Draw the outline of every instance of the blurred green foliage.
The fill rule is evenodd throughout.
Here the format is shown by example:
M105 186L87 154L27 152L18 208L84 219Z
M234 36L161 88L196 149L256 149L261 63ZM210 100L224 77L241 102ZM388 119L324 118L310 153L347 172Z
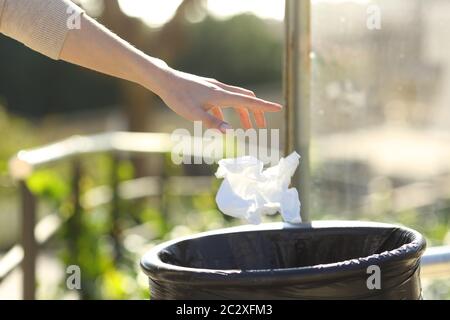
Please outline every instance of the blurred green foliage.
M250 14L237 16L223 21L208 17L200 23L187 25L187 34L189 46L185 53L179 56L173 65L185 71L216 78L226 83L232 83L238 85L278 82L281 77L283 52L282 25L278 23L270 24Z
M45 170L41 170L35 173L28 179L27 184L29 189L36 195L45 199L51 200L57 203L61 201L67 197L69 193L70 189L67 183L53 170L49 169Z
M82 289L79 296L84 299L137 299L148 298L147 281L140 270L138 262L145 250L158 242L176 237L229 225L217 210L214 201L214 196L217 184L212 185L211 191L197 196L175 196L165 187L162 197L130 201L121 199L118 205L120 210L118 220L113 220L111 203L88 209L82 209L76 217L74 213L72 173L69 160L68 163L37 171L28 179L27 183L30 189L40 200L44 207L60 213L67 221L54 239L47 246L57 251L63 266L78 265L82 271ZM84 174L81 178L79 185L83 194L99 185L111 185L112 169L116 168L119 181L126 181L135 177L132 163L126 159L121 160L119 166L114 167L111 155L97 155L81 161ZM165 175L170 176L180 174L180 167L173 165L169 156L165 156ZM60 288L52 298L61 298L71 292L65 286L65 279L61 279ZM116 225L120 225L120 233L115 235L114 230ZM139 230L135 233L126 231L137 227Z
M3 107L0 100L0 134L2 138L0 150L0 176L7 174L9 158L17 151L23 148L28 148L38 143L38 139L33 133L33 128L28 121L18 117L10 115Z

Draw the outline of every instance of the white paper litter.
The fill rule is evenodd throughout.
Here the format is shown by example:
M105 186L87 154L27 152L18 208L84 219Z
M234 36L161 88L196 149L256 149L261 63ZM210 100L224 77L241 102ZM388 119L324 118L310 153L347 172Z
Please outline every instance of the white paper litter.
M291 223L301 223L300 210L300 203L298 193L295 188L289 188L290 180L299 164L300 155L294 152L285 158L282 158L278 164L263 171L263 163L254 157L248 156L232 159L223 159L219 161L219 167L216 173L216 177L224 179L216 196L216 201L219 208L223 213L233 217L246 219L249 223L256 224L260 224L262 215L272 215L280 212L284 221Z

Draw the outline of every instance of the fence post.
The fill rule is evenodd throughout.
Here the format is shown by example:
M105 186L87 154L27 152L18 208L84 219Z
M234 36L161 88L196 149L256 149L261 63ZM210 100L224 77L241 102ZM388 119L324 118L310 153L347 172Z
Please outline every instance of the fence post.
M119 183L119 177L118 172L120 163L120 159L117 153L112 153L111 179L112 194L111 213L111 235L113 240L114 252L114 259L116 262L119 261L122 255L121 244L120 237L121 239L120 214L120 206Z
M81 163L79 158L75 158L72 163L72 195L73 211L71 216L67 222L68 238L68 242L69 250L72 254L72 258L70 263L77 265L79 264L79 254L78 237L81 231L81 198L80 181L82 174Z
M20 183L20 190L22 206L22 220L21 224L22 234L22 244L24 255L22 263L22 267L23 277L22 281L23 297L24 300L35 300L36 282L36 269L37 245L34 232L36 221L36 200L34 196L27 187L26 181L22 180Z

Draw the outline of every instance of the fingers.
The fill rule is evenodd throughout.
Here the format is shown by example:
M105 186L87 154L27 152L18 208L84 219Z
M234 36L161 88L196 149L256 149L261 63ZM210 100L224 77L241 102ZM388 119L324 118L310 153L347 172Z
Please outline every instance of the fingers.
M211 129L217 129L223 133L226 133L227 128L228 129L232 129L232 127L221 119L216 116L210 114L206 112L201 112L198 117L203 123L205 126Z
M263 100L256 97L245 95L241 93L237 93L231 92L223 91L217 95L217 104L228 107L240 108L244 107L254 112L258 111L269 112L279 112L283 107L279 104Z
M245 130L252 128L253 126L250 119L250 115L247 109L245 108L238 108L236 109L235 109L238 114L242 125Z
M235 86L225 84L218 81L214 79L208 79L208 81L216 85L225 90L222 94L221 100L225 103L224 99L228 101L231 107L237 107L235 104L239 103L240 100L245 107L245 108L254 109L261 109L261 111L272 112L279 112L283 107L279 104L267 101L256 97L255 93L253 91ZM245 104L248 103L248 105Z
M209 79L209 81L222 88L222 89L231 91L237 93L243 94L252 97L256 97L255 93L250 90L238 87L225 84L218 81L214 79ZM238 108L235 109L239 116L243 127L245 130L249 129L253 127L251 122L249 113L246 108ZM256 123L259 128L266 128L266 121L264 112L256 111L253 113Z
M238 114L243 127L246 130L253 127L250 117L248 109L252 111L257 127L266 129L267 123L264 112L276 112L282 110L282 105L263 100L256 97L253 91L246 89L222 83L214 79L205 78L205 79L224 90L219 92L219 95L217 103L225 107L233 107ZM223 120L223 113L219 107L211 109L216 117Z
M260 128L266 128L266 121L264 112L259 111L255 111L254 114L255 121L257 126Z
M242 126L245 130L253 128L253 127L248 110L245 108L237 108L235 110L239 117L241 122ZM216 118L222 120L220 121L224 121L224 116L222 110L218 107L213 107L212 106L211 111ZM260 120L262 116L262 120L256 121L258 126L258 127L262 128L265 124L264 113L260 112L262 113L258 113L259 117ZM257 119L256 116L256 112L255 115L255 119Z
M222 110L218 107L212 107L211 110L214 116L219 119L223 121L224 121L224 116Z

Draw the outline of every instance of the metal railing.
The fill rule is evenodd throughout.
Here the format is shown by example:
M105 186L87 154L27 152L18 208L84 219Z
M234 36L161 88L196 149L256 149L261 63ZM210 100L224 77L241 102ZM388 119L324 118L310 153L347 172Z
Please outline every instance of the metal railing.
M450 278L450 246L442 246L438 247L432 247L427 249L424 255L421 260L421 276L428 279L445 277Z
M112 205L111 211L113 215L118 213L118 199L135 199L160 195L164 184L180 186L191 186L194 179L196 189L175 187L177 194L186 195L205 192L212 178L199 176L191 177L147 177L119 183L117 176L117 165L120 154L158 154L163 155L171 151L173 143L169 134L154 133L113 132L87 136L76 136L38 148L20 151L17 155L10 160L10 174L18 183L21 201L21 244L17 244L6 253L0 261L0 282L21 264L23 273L23 299L34 299L36 286L36 263L39 247L45 244L57 231L64 223L68 223L70 228L76 235L79 229L79 216L82 210L109 203ZM72 195L74 210L69 222L56 213L49 215L37 223L37 200L27 187L26 180L35 170L62 161L70 161L72 165ZM79 184L82 173L81 161L84 156L103 153L111 154L114 160L112 171L111 186L103 186L95 188L82 195ZM194 143L198 143L197 139L201 138L192 137ZM76 244L72 244L72 250L76 250ZM113 235L114 241L118 242L117 236ZM184 153L188 156L193 156L193 154Z

